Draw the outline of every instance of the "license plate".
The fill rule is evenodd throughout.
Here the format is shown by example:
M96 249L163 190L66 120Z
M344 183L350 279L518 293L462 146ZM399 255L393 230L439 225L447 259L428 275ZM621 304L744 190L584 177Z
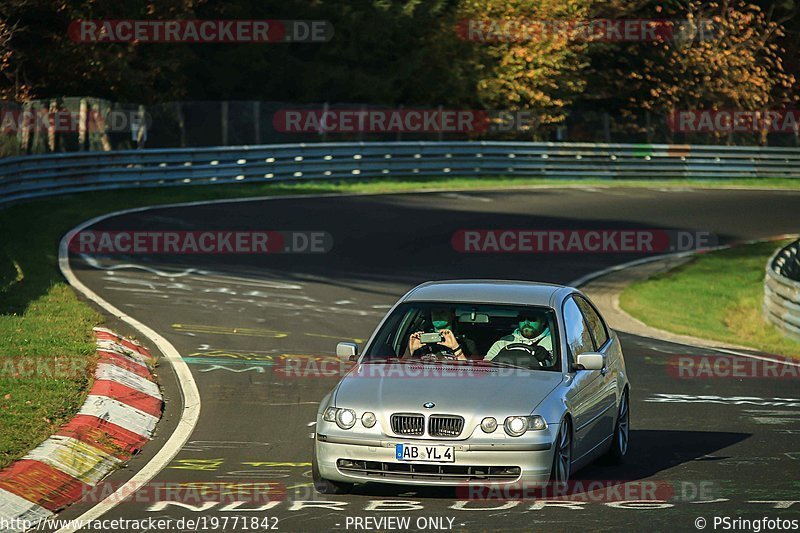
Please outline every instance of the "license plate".
M425 446L424 445L396 444L396 460L401 461L441 462L449 463L454 461L454 448L451 446L433 445Z

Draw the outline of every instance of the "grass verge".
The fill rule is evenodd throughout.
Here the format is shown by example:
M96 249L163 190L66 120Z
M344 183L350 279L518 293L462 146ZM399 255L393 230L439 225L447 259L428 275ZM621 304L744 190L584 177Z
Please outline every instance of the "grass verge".
M57 268L57 244L62 235L80 222L101 214L130 207L212 199L294 194L400 192L410 190L443 189L505 189L516 186L703 187L729 186L767 188L799 188L797 179L734 180L616 181L598 179L578 180L550 180L523 178L455 178L431 178L334 182L241 184L231 185L112 191L73 195L16 205L0 211L0 364L0 469L18 458L46 438L74 414L82 403L91 378L94 350L90 327L101 322L102 317L79 299L63 280ZM61 376L55 369L64 367L80 371Z
M800 358L800 343L784 337L778 329L764 319L762 315L764 270L767 261L774 251L790 241L749 244L696 256L689 262L679 267L646 280L629 285L620 296L620 304L623 310L651 326L671 332L747 346L769 353Z

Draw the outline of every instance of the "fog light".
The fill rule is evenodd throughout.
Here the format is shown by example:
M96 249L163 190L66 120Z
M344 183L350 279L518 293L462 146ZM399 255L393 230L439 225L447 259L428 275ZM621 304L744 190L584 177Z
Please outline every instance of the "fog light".
M515 416L506 418L504 425L504 429L508 435L516 437L520 436L526 432L528 428L528 420L526 417Z
M350 409L338 409L336 412L336 423L340 428L345 429L349 429L353 427L356 420L356 416L354 411Z
M365 412L361 418L362 423L365 427L369 428L373 427L376 423L376 417L374 413L370 412Z
M480 426L482 430L486 433L490 433L494 432L497 428L498 424L496 419L492 417L485 417L481 422Z

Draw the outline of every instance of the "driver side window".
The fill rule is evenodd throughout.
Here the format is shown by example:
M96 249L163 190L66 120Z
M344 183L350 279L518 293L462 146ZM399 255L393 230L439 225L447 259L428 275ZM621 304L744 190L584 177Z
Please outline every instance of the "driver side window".
M575 358L582 353L594 351L593 341L588 327L580 310L573 298L570 298L564 303L563 310L566 332L566 338L571 361L569 363L574 363Z

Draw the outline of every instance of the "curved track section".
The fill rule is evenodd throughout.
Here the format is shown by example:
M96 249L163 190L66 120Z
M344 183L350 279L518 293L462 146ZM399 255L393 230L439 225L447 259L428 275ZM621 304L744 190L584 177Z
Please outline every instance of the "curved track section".
M274 199L150 209L97 221L92 230L295 230L327 232L334 241L331 252L320 254L227 254L89 258L71 255L70 265L79 281L123 312L158 332L177 349L197 384L204 407L195 430L182 450L156 475L141 501L123 501L102 518L278 517L280 530L359 530L353 518L410 517L410 529L431 524L417 519L441 518L444 530L515 530L539 527L560 531L582 526L606 530L629 526L657 529L693 529L697 516L798 517L796 473L800 463L800 398L796 379L681 379L668 372L668 363L677 356L715 354L710 350L621 334L632 383L632 453L624 467L593 465L578 473L578 480L628 481L633 490L655 488L662 502L641 504L634 492L575 501L460 501L455 491L364 486L351 495L321 497L310 489L310 462L316 405L336 381L336 377L296 377L278 371L285 360L331 361L337 340L366 339L389 306L410 287L425 280L460 277L520 279L566 283L597 270L644 256L629 253L559 254L466 254L454 251L450 238L461 229L672 229L715 232L723 243L797 231L800 193L781 191L614 189L553 189L521 191L445 193ZM198 502L157 491L178 484L186 488L271 486L283 495L268 504L230 504L230 500ZM77 517L92 506L88 503L65 511L63 518ZM180 398L165 369L166 397ZM391 529L393 524L370 522L371 528ZM124 472L110 478L110 484L126 478Z

